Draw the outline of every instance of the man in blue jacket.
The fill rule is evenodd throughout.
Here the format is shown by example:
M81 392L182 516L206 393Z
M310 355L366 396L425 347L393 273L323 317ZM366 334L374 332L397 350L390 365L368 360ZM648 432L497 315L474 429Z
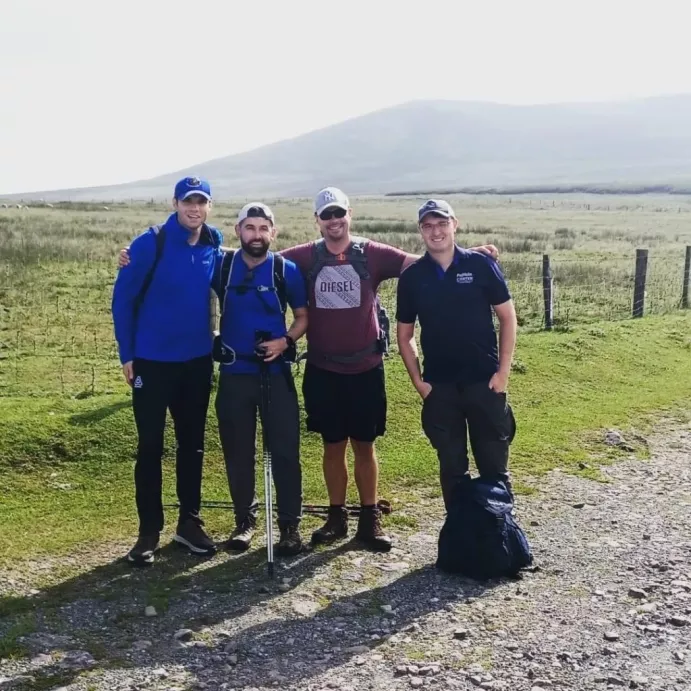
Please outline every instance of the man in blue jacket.
M255 530L258 505L255 490L255 448L257 409L262 415L260 365L268 366L270 396L267 420L261 419L268 432L268 442L276 491L280 536L276 551L279 556L295 555L302 550L302 540L298 530L302 509L302 492L300 458L300 426L298 397L286 356L307 330L307 300L304 282L300 271L293 262L268 250L276 235L273 214L269 206L253 201L241 209L235 229L242 249L226 252L217 267L214 283L222 305L220 332L215 353L221 364L216 406L219 430L235 514L236 527L226 544L229 549L243 551L249 548ZM290 328L286 328L285 314L288 304L292 309L294 320Z
M133 392L133 408L138 437L135 473L136 502L139 519L139 538L128 554L128 560L137 565L152 565L164 522L162 499L162 460L166 414L169 409L173 420L177 444L176 461L177 494L180 506L177 528L173 539L195 554L207 556L215 553L217 547L204 530L200 514L204 434L213 373L209 293L222 239L218 230L205 224L212 204L209 182L192 176L179 181L175 187L173 203L175 211L162 226L151 228L137 237L130 246L131 263L119 272L114 287L112 310L115 333L124 375Z

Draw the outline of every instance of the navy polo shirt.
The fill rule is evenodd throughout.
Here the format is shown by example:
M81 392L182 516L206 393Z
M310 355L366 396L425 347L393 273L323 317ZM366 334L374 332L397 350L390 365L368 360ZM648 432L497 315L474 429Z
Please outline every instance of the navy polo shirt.
M397 291L397 321L413 325L418 318L420 325L420 343L424 361L423 378L426 382L454 382L466 385L490 379L498 369L498 350L493 318L492 306L501 304L511 299L507 284L497 263L491 258L480 253L457 247L453 262L446 271L427 253L405 270L399 279Z
M273 340L283 336L287 333L285 318L281 311L278 295L272 291L257 291L256 286L266 287L273 286L274 254L268 251L266 260L251 270L244 261L241 250L237 250L232 262L229 283L241 290L231 289L227 292L223 319L222 340L238 354L251 355L254 350L256 331L270 332ZM306 291L303 276L293 261L284 258L286 291L287 302L292 309L307 307ZM231 365L221 364L221 371L239 374L259 373L259 363L238 359ZM219 294L226 287L220 285L221 262L219 260L214 278L214 287ZM270 371L279 372L281 367L280 359L271 363Z

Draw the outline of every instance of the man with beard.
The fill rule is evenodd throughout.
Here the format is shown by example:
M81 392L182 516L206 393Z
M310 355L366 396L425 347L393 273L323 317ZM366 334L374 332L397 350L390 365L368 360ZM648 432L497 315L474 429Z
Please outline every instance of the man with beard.
M139 526L139 538L127 556L129 562L140 567L153 564L164 522L162 500L162 460L166 414L170 410L175 429L177 494L180 506L177 528L173 540L188 548L194 554L206 556L215 554L216 546L205 532L200 515L204 435L213 371L211 333L209 327L209 291L222 237L218 230L205 224L211 205L211 190L207 181L188 176L175 186L173 203L175 210L164 224L151 228L136 238L130 247L131 263L120 271L115 282L112 301L114 328L125 379L132 388L133 408L138 437L138 445L134 475Z
M271 394L268 413L269 447L276 492L280 537L276 552L280 556L294 555L302 550L302 541L298 529L302 512L302 496L299 439L300 426L298 397L289 366L282 355L305 333L307 326L307 303L303 277L293 262L268 250L276 235L273 214L269 207L259 202L252 202L241 209L235 229L242 249L227 252L215 271L214 285L222 304L221 328L215 351L222 350L219 387L216 399L216 411L231 495L234 506L236 526L226 544L227 549L243 551L249 548L255 530L258 506L255 487L256 412L261 408L260 357L268 364ZM285 306L290 304L294 317L294 323L286 330Z

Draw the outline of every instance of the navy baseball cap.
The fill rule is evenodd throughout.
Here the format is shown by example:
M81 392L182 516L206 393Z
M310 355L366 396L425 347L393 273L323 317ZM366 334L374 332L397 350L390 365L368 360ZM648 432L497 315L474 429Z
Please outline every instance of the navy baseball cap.
M198 177L191 176L181 180L175 185L174 198L178 200L183 200L192 195L197 194L202 196L211 201L211 191L209 183L205 180Z
M425 215L432 213L439 215L445 218L455 218L454 212L451 206L446 201L434 199L430 199L418 208L418 221L421 222Z

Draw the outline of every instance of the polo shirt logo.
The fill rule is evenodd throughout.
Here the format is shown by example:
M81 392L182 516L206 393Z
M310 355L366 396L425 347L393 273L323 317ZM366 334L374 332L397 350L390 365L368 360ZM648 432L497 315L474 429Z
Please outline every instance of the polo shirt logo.
M456 282L460 284L468 284L473 283L473 274L469 272L465 272L463 273L458 273L456 276Z

